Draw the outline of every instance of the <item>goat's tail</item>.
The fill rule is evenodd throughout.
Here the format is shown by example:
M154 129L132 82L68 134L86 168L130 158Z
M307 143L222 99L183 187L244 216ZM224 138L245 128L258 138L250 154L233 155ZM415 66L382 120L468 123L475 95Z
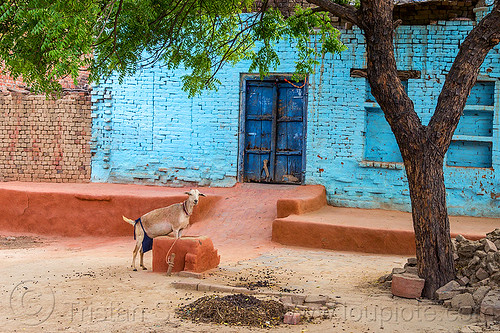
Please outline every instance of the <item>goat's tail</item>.
M135 221L128 218L124 216L122 216L123 220L128 223L132 225L135 225Z

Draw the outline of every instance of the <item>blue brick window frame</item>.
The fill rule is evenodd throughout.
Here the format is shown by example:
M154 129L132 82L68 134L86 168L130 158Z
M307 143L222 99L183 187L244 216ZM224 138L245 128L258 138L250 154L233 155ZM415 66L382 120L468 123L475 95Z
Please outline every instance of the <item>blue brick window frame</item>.
M494 152L499 150L499 118L500 96L500 85L498 80L490 78L486 76L479 76L479 77L469 96L462 116L452 139L451 144L445 157L445 164L447 167L460 168L492 168L496 157Z
M363 159L360 164L363 167L373 167L391 169L403 169L404 167L402 158L395 138L382 110L371 93L371 89L367 80L365 80L366 91L364 105L365 117L364 144ZM401 81L406 92L408 92L408 79Z
M444 166L454 168L491 168L499 163L500 151L500 80L486 76L480 75L468 98L464 111L453 137L452 141L444 160ZM365 138L363 156L360 166L393 169L403 169L404 165L394 136L388 124L382 111L371 94L369 85L366 81L366 93L364 105L365 113ZM408 80L402 80L404 87L408 92Z

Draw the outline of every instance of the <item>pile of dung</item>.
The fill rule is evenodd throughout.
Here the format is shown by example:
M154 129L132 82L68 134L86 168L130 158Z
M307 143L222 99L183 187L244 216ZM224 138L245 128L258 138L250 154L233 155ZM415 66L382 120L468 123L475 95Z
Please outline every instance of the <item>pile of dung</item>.
M198 299L192 303L178 308L175 313L184 319L190 319L195 322L212 323L230 325L260 327L269 327L276 326L282 323L286 311L284 307L280 302L271 300L265 301L256 298L252 296L241 294L235 294L222 297L212 296L206 296Z

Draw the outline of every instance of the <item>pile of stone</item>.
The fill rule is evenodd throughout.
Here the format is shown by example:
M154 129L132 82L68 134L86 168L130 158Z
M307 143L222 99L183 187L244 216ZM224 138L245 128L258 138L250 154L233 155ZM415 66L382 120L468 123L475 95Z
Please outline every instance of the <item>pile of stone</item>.
M497 287L500 286L500 250L500 229L496 229L495 231L488 233L486 237L478 241L472 241L467 239L460 235L456 237L453 241L455 261L455 265L457 272L458 282L463 286L470 286L474 287L485 286Z
M460 235L452 240L457 278L436 291L436 298L443 302L444 306L450 307L464 314L477 313L492 317L496 320L500 319L500 228L487 234L485 238L478 240L469 240ZM392 293L397 296L409 298L419 298L425 280L419 278L415 258L410 258L403 268L394 268L392 273L381 277L378 282L391 287Z
M400 267L393 268L392 272L379 278L378 282L384 284L384 286L391 288L393 295L406 298L419 298L422 292L425 282L425 280L418 277L417 258L408 258L403 268L398 268Z
M460 235L452 240L454 250L455 266L457 270L457 279L450 282L436 291L436 295L437 299L443 301L444 305L459 311L461 313L467 314L475 312L494 317L500 319L500 229L497 229L487 234L486 238L475 241L469 240Z
M310 322L316 319L329 319L331 315L331 310L335 308L337 304L331 297L323 295L309 295L298 294L294 295L288 295L280 297L280 301L288 312L284 315L284 323L294 325L298 324L302 321Z
M286 309L291 310L326 310L335 308L336 304L337 304L331 297L323 295L313 295L296 294L283 296L279 299L282 302Z

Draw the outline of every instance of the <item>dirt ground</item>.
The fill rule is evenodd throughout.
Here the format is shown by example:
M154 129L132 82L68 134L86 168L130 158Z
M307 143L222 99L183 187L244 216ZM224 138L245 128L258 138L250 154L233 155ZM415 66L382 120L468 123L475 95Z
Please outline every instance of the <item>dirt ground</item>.
M235 327L193 323L179 318L174 314L176 307L190 302L207 294L173 289L170 282L183 280L179 277L144 271L133 272L130 268L131 253L134 243L133 238L62 238L15 235L0 233L0 284L1 288L0 317L3 332L175 332L179 331L188 332L458 332L461 328L483 320L475 315L461 315L425 300L410 300L392 297L389 291L375 284L378 277L404 264L406 258L399 256L368 255L340 252L283 247L269 242L259 246L228 246L218 247L221 258L221 266L207 275L204 281L230 285L265 285L259 290L277 290L334 296L339 305L325 314L325 320L297 325L282 325L270 329ZM151 251L145 255L145 262L151 266Z

